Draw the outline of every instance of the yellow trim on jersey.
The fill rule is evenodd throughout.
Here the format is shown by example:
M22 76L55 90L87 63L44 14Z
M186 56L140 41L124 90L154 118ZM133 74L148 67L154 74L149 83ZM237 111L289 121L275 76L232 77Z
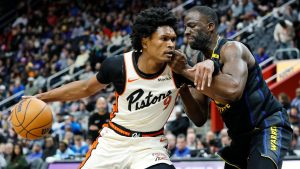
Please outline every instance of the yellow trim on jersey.
M278 169L278 167L274 160L269 156L261 154L262 157L269 158L275 165L277 169Z
M214 53L213 53L211 57L212 58L214 58L219 59L219 55Z
M211 58L214 58L219 59L219 55L217 54L215 54L215 50L217 47L219 43L220 37L219 35L217 41L217 42L213 50Z
M231 163L230 163L223 158L218 154L217 154L224 162L238 169L242 169L238 167L238 166Z

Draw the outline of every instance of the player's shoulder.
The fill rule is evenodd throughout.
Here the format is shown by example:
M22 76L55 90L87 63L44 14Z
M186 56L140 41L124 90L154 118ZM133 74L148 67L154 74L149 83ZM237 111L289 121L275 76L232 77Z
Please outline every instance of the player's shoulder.
M226 42L222 48L222 50L227 50L238 49L242 47L243 45L244 47L244 44L238 41L230 40Z
M247 46L244 44L238 41L227 41L222 47L220 52L223 57L226 57L229 56L227 57L238 56L236 57L240 56L240 58L243 54L245 50L248 50Z

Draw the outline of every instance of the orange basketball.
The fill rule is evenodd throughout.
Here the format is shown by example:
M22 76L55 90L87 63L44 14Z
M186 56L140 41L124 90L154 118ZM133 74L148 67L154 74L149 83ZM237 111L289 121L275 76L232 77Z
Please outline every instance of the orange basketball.
M34 98L29 98L31 99L24 99L15 105L11 111L11 123L16 133L18 133L21 137L32 140L41 138L49 132L51 128L53 120L52 112L49 106L44 102L38 99Z

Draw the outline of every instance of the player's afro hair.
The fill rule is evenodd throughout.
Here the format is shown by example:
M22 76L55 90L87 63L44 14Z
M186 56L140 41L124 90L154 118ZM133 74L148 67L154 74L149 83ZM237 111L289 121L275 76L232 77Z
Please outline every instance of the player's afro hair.
M133 23L131 36L130 36L133 49L138 51L142 49L142 42L141 44L142 38L150 37L155 31L156 31L158 27L163 26L168 26L172 27L175 31L176 33L177 21L177 20L175 16L172 12L165 8L150 8L143 11L138 14L134 23Z

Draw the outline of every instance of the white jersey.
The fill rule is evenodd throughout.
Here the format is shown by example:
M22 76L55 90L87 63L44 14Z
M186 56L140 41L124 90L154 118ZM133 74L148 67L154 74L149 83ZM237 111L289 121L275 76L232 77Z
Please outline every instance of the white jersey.
M126 128L134 131L145 132L149 132L156 131L160 130L164 126L172 111L174 107L177 95L179 90L176 86L174 80L173 74L170 67L167 65L162 73L154 78L150 79L146 79L138 75L133 63L133 57L132 52L124 53L124 62L126 73L124 92L116 97L116 105L117 111L113 114L115 115L112 119L112 121Z

